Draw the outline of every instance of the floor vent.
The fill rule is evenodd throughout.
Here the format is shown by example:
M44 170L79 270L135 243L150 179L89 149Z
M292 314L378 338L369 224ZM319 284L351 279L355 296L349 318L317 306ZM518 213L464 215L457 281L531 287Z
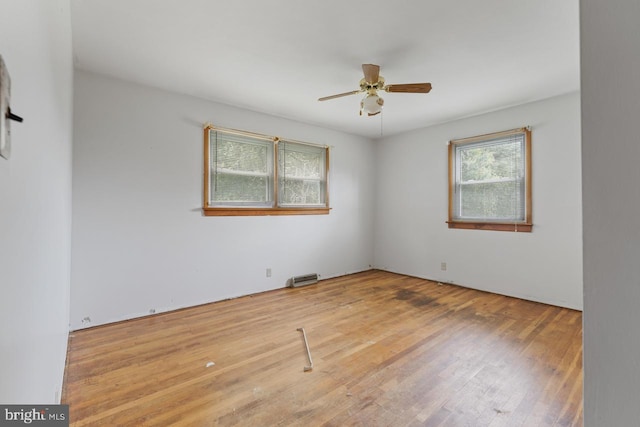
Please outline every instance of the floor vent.
M295 276L290 279L288 287L297 287L309 285L313 284L318 282L318 274L306 274L308 275Z

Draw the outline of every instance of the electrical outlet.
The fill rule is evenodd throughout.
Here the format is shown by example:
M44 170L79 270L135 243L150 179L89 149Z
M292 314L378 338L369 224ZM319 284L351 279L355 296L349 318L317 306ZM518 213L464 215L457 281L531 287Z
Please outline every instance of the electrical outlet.
M270 277L272 276L272 272L271 268L267 268L266 271L266 277Z
M446 271L447 269L447 263L445 262L441 262L441 266L440 267L442 271Z

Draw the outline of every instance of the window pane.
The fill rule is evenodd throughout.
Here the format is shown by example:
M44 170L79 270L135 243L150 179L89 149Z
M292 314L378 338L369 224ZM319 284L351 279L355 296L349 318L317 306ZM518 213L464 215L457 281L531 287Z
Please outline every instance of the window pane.
M295 151L291 149L291 144L286 148L286 143L281 152L282 153L280 166L281 170L287 178L311 178L320 179L324 171L324 163L323 159L324 149L320 151L310 152Z
M228 205L259 206L272 206L273 142L266 140L212 131L210 137L211 190L210 199L211 204Z
M509 141L496 144L474 146L460 149L461 167L461 182L492 180L508 178L512 178L518 174L522 164L522 153L520 141Z
M287 180L283 182L281 196L284 204L291 205L317 205L323 203L324 195L323 187L319 181Z
M462 143L455 146L455 174L456 180L453 219L487 221L525 221L525 189L524 174L525 170L524 155L524 134L514 134L509 136L468 143Z
M268 170L267 163L267 149L270 148L263 144L256 144L225 140L218 140L216 167L219 171L226 169L239 171L256 172L266 174Z
M249 176L226 174L217 174L217 191L214 191L215 202L268 202L268 178L265 176L261 177L255 176Z
M314 206L325 204L326 168L326 148L311 146L283 141L279 143L279 205Z
M524 200L520 196L520 191L515 187L520 187L520 183L513 181L504 181L493 183L483 183L460 186L460 219L508 220L524 220Z

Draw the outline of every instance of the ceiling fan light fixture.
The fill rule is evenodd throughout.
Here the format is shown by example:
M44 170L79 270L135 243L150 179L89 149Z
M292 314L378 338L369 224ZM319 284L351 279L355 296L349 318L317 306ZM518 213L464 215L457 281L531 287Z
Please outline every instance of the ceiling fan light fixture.
M381 112L383 106L384 100L376 94L369 94L364 98L362 99L361 104L361 111L370 115L377 114Z
M378 91L382 90L388 93L396 92L397 93L429 93L431 89L431 83L416 83L385 85L385 79L379 74L380 66L373 64L362 64L364 76L359 83L361 89L329 96L319 98L318 101L324 101L362 93L367 93L360 103L360 116L365 113L369 116L377 115L381 113L384 102L382 98L378 96Z

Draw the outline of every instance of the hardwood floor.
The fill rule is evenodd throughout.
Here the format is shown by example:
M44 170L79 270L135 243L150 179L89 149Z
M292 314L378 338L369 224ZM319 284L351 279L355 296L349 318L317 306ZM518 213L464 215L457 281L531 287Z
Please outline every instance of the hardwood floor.
M319 426L582 426L582 316L580 312L375 270L295 289L283 289L72 333L70 339L63 402L70 405L71 426L233 426ZM314 364L312 372L302 372L308 363L300 326L305 328Z

